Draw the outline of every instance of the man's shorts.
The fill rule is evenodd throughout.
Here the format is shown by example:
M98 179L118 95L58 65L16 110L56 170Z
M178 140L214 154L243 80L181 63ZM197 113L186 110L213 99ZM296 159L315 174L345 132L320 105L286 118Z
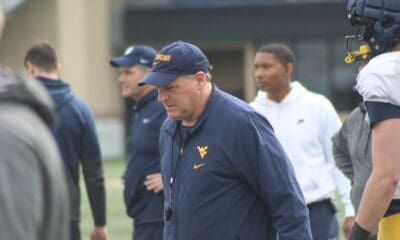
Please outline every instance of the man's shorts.
M396 214L392 215L382 218L379 224L378 236L378 240L391 240L400 239L400 212Z

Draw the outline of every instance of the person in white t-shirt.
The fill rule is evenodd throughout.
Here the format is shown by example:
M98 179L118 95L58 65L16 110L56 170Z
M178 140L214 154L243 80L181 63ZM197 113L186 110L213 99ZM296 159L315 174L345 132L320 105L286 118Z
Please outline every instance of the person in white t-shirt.
M351 25L357 28L357 33L346 37L348 41L348 52L345 62L350 63L356 60L362 60L368 63L358 74L355 88L362 96L366 106L372 134L372 157L373 169L363 193L353 229L349 240L365 240L372 230L379 226L378 233L378 240L400 239L400 187L399 183L400 177L400 126L400 2L396 0L375 1L371 0L350 0L347 5L348 15ZM351 46L352 40L362 41L359 51L352 51Z
M349 198L350 188L350 182L335 165L333 158L331 138L339 130L341 123L337 113L328 99L321 95L312 92L308 90L298 82L291 82L292 75L294 71L295 57L291 49L285 45L276 43L262 46L257 52L254 63L255 71L255 77L259 90L258 95L250 105L267 118L273 127L276 134L293 166L308 207L310 214L311 228L314 240L338 239L338 224L335 207L332 202L337 187L345 207L345 218L343 229L345 236L349 234L354 221L354 209Z

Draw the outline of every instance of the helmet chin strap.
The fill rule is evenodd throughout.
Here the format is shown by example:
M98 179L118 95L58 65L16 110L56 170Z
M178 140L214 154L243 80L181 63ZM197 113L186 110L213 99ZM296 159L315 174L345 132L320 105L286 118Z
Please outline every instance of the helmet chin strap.
M348 51L346 56L344 60L347 64L350 64L357 60L364 60L368 59L371 52L371 50L368 44L364 43L360 45L359 50L353 51Z

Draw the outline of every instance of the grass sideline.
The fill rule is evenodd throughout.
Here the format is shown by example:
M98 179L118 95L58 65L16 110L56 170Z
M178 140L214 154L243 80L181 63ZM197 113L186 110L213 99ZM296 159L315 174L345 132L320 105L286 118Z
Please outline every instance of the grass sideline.
M131 240L132 232L132 221L125 213L125 206L123 200L123 188L120 182L121 177L125 168L125 161L121 158L117 158L103 161L104 172L105 172L107 204L107 226L110 238L110 240ZM90 233L93 227L93 222L85 188L81 187L81 231L83 240L89 239ZM344 214L343 211L343 207L338 194L336 200L338 211L340 239L344 240L345 239L341 229Z
M103 161L103 167L105 176L106 186L107 220L107 227L109 234L111 240L131 240L132 234L132 221L125 213L125 206L123 200L123 187L121 183L121 177L125 168L125 160L122 158L110 159ZM93 227L93 221L85 187L81 184L81 205L81 235L83 240L89 239L91 231ZM81 183L83 178L81 177Z

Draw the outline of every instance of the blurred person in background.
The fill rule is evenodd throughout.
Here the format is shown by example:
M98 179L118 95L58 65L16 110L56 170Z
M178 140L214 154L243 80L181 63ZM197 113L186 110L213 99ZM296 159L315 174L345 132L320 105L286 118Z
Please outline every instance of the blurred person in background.
M4 66L0 66L0 217L0 229L1 239L50 240L69 240L69 205L66 182L58 149L49 127L53 126L56 120L56 113L54 105L44 88L35 80L17 74ZM5 23L5 18L0 5L0 39Z
M254 63L256 83L260 89L256 98L250 105L267 118L273 127L276 135L293 165L296 175L305 198L310 215L311 230L314 240L325 240L338 238L338 221L336 215L336 208L332 200L335 196L336 188L340 193L345 210L345 220L342 228L345 235L349 235L354 219L354 209L350 200L350 183L335 165L332 152L332 145L331 138L339 130L341 123L339 117L331 103L323 96L309 91L297 81L292 82L295 65L295 57L288 45L273 43L262 46L257 52Z
M49 43L43 42L34 43L27 51L24 60L24 64L27 70L28 74L36 78L47 89L53 100L60 118L59 124L51 129L57 142L65 167L69 191L69 196L71 208L71 240L79 240L81 237L79 224L80 218L80 190L79 183L80 175L79 171L81 166L94 221L94 227L90 235L90 240L104 240L108 239L108 235L106 227L106 211L105 190L101 156L97 133L96 132L94 118L87 105L75 96L72 92L69 85L59 78L60 68L55 51Z
M134 105L132 111L128 129L127 154L128 159L124 177L124 198L127 215L134 219L134 232L132 236L132 240L161 240L163 232L163 206L164 202L162 178L160 172L160 155L158 142L161 124L166 119L166 113L162 105L157 100L157 89L150 85L142 86L138 86L138 82L144 78L150 71L157 51L150 47L138 45L127 48L124 54L110 60L111 66L119 68L119 76L118 81L121 87L122 96L134 100Z

